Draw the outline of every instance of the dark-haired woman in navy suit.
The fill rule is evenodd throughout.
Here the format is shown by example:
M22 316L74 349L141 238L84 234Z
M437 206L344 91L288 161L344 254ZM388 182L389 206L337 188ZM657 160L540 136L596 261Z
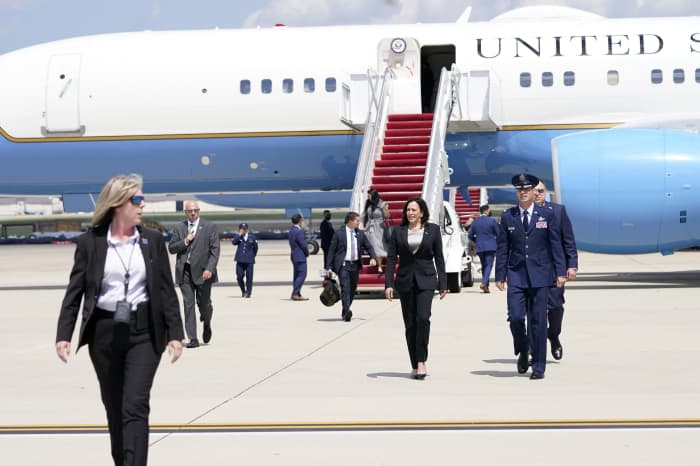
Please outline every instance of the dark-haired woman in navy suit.
M407 201L403 208L401 225L393 230L388 246L387 271L385 281L385 296L390 302L394 295L394 279L393 272L398 256L399 265L396 275L395 285L400 297L407 344L412 368L411 378L422 380L426 377L427 371L425 363L427 359L432 301L435 290L439 290L440 300L447 294L447 284L440 226L428 222L429 210L424 200L420 198L412 198Z

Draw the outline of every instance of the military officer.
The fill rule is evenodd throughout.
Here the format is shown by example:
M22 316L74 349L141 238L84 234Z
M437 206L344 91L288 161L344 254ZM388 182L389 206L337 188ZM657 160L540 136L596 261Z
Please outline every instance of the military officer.
M534 202L534 188L539 182L538 178L529 174L520 174L513 177L512 183L516 189L519 205L504 211L501 217L502 234L498 236L495 279L497 288L504 292L506 281L508 285L507 296L508 318L514 343L514 352L518 355L517 366L518 373L525 373L528 369L528 356L530 344L527 333L529 328L533 351L531 380L543 379L546 363L546 345L547 341L546 318L549 289L554 286L561 287L566 282L565 261L561 240L555 216L552 210L539 207Z
M546 201L547 189L546 185L541 180L535 188L534 196L536 205L552 210L559 228L561 241L566 263L566 275L567 281L575 281L578 265L578 256L575 238L571 222L564 205ZM559 338L561 331L565 303L564 292L565 288L552 287L549 292L547 313L548 321L548 338L550 342L551 353L555 360L560 360L563 356L563 347Z

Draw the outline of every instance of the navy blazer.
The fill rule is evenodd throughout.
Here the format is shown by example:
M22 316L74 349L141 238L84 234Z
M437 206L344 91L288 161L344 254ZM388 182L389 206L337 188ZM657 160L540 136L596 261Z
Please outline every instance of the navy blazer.
M529 230L525 232L518 205L503 212L501 219L502 232L499 236L496 257L496 270L495 275L496 281L508 281L509 286L514 286L524 288L551 287L556 285L556 276L566 276L565 260L557 220L552 210L547 208L534 205L532 217L529 223Z
M243 236L235 233L232 240L232 244L238 246L234 259L236 262L243 263L254 264L258 249L257 237L252 233L248 233L245 241L242 240Z
M417 283L417 288L421 290L436 289L443 290L447 289L447 284L441 232L438 225L427 222L424 226L424 232L422 242L414 255L408 247L408 225L394 227L388 244L385 281L385 288L394 288L394 276L393 272L398 256L400 259L398 269L396 273L396 288L400 293L409 292L414 289Z
M293 224L288 233L288 238L291 249L290 257L292 262L305 262L309 254L308 248L308 244L306 240L304 231L299 227Z
M347 241L346 226L344 225L335 231L330 246L329 251L325 259L325 269L331 268L334 272L339 273L347 252ZM363 230L355 229L354 232L358 249L358 258L360 261L358 270L362 270L362 249L364 248L371 258L376 258L374 250Z
M192 242L186 245L185 240L188 234L188 220L175 224L172 236L168 245L168 249L171 253L176 254L175 277L176 284L181 284L184 274L184 266L187 262L188 254L190 261L190 271L193 282L197 285L204 284L203 274L204 270L209 270L213 275L211 279L212 284L218 281L217 266L220 253L220 244L217 231L214 224L200 217L197 231Z
M79 237L74 257L74 262L69 281L62 304L58 321L56 341L70 341L74 330L80 305L82 299L82 315L78 343L78 348L87 343L86 329L94 318L94 312L101 289L108 247L106 227L90 230ZM144 259L146 271L146 286L149 297L150 308L149 317L150 321L149 330L155 351L159 354L163 352L169 340L184 340L184 335L177 296L172 279L170 264L163 237L158 231L139 227L140 237L139 246Z
M564 206L560 204L549 202L545 202L544 207L551 209L554 213L558 222L559 226L562 244L566 261L566 267L567 269L571 268L578 269L578 256L576 243L572 225Z
M497 248L497 239L500 229L495 219L486 215L481 215L473 221L469 229L468 236L471 241L475 243L475 248L477 253L486 252L495 252Z

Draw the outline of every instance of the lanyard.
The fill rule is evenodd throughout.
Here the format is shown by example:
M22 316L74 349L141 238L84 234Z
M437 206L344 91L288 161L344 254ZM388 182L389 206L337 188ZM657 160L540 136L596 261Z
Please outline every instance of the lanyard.
M112 242L111 246L115 249L114 250L125 271L124 280L124 300L127 300L128 288L130 275L129 272L131 261L133 256L133 252L135 248L136 240L132 244L131 252L130 252L128 264L125 264L115 245Z

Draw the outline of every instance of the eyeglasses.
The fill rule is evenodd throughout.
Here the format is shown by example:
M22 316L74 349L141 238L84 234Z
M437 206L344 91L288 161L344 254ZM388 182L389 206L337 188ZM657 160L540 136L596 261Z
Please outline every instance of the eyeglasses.
M538 188L537 190L536 188L536 192L537 192L541 194L545 192L546 190L542 188Z
M185 209L184 212L187 213L195 213L200 211L200 209Z
M145 196L143 195L135 195L129 198L130 202L134 205L139 206L145 201Z

